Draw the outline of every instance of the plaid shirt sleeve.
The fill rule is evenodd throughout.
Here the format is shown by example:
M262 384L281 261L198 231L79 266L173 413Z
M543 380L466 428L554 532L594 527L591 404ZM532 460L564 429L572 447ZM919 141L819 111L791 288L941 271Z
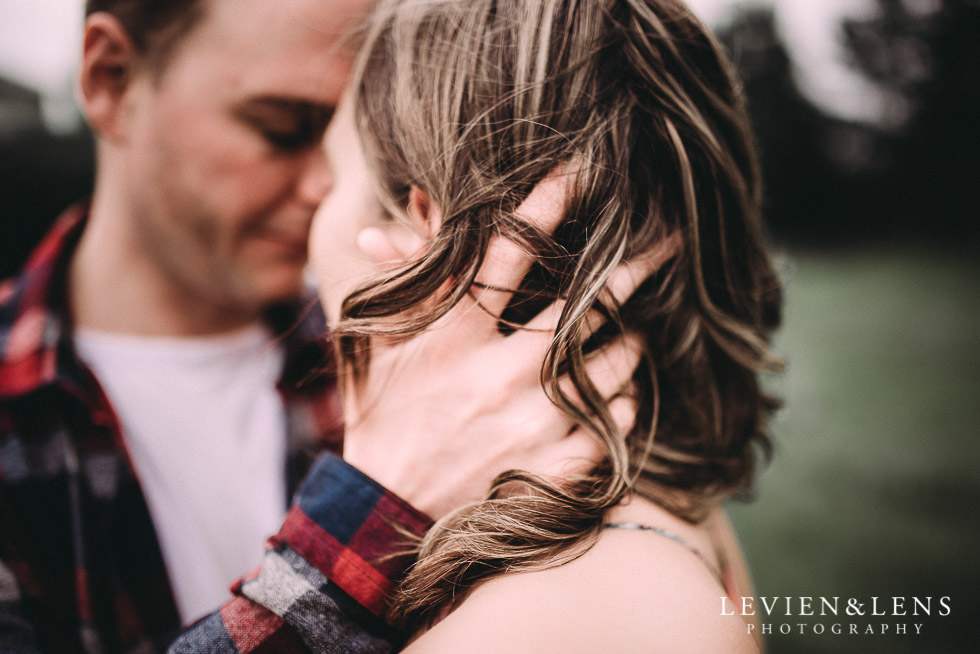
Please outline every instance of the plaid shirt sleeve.
M25 613L14 572L4 562L0 561L0 650L6 654L38 654L35 629L29 618Z
M385 620L386 598L393 585L411 563L405 531L420 537L432 523L409 505L330 453L320 457L297 495L280 532L268 541L262 567L233 586L234 598L215 613L196 624L171 647L171 654L206 651L216 654L332 652L395 652L405 637Z

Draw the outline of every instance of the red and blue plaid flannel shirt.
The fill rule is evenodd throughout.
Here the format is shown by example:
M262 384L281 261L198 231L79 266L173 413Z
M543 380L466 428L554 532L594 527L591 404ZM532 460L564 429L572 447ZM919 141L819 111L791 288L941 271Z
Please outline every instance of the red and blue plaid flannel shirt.
M68 262L83 228L86 211L81 205L66 212L34 253L19 276L0 284L0 652L152 652L165 650L181 630L156 534L113 411L95 378L74 353L65 286ZM223 652L389 651L400 636L383 621L385 596L409 562L403 557L386 557L404 546L399 527L421 535L429 520L330 453L316 462L278 535L269 541L263 565L234 587L235 598L183 636L173 650ZM296 310L269 313L270 324L281 331L288 355L279 387L287 407L289 460L286 472L291 492L322 451L338 451L343 434L333 379L324 374L330 363L321 312L308 312L300 322Z

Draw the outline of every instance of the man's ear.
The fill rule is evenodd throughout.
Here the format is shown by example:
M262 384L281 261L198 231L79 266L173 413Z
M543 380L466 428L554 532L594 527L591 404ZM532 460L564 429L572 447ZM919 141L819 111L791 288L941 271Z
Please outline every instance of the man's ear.
M95 12L86 18L83 39L83 54L80 72L80 87L83 109L93 129L103 138L110 140L119 140L123 138L122 122L125 94L132 84L138 57L132 40L118 19L106 12Z
M441 209L428 193L417 186L412 185L409 192L407 213L410 221L424 238L428 240L434 237L441 225L442 219Z

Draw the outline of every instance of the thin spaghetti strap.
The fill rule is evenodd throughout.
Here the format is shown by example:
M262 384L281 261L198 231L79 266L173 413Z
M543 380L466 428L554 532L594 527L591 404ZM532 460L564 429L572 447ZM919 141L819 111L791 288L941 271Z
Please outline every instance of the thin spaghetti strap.
M676 542L699 558L700 560L727 591L728 587L722 574L699 550L691 545L681 537L664 529L652 526L636 523L606 523L602 527L609 529L634 530L648 532L658 535Z

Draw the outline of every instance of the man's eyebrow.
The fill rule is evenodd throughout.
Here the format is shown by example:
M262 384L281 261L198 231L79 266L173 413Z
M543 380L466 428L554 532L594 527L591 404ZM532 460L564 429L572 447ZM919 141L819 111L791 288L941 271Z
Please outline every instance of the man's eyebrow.
M259 96L244 100L235 106L235 114L250 114L256 111L269 111L287 113L300 117L316 124L326 124L334 114L336 107L330 104L314 102L307 99L272 96Z

